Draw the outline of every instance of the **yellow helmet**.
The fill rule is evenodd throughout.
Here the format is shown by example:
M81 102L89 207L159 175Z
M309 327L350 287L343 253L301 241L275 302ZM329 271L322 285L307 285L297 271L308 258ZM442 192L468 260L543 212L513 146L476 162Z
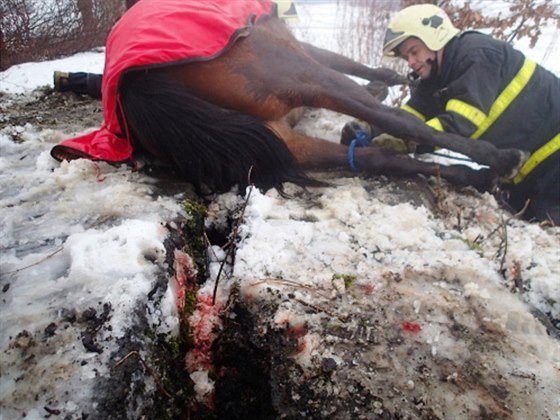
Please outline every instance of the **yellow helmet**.
M396 48L409 37L418 37L431 51L437 51L444 47L448 42L460 32L451 22L448 16L443 9L431 4L420 4L411 6L403 9L394 17L388 26L385 36L383 51L384 55L390 56L394 56Z

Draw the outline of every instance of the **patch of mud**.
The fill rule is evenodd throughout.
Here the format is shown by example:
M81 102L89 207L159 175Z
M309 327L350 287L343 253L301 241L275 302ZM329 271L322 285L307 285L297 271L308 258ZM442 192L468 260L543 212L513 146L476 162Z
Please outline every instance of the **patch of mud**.
M103 119L101 101L85 96L68 93L56 93L50 87L45 87L24 95L0 95L0 130L10 126L15 127L30 124L40 129L57 129L71 134L80 133L89 128L96 128L100 126ZM18 131L14 129L12 136L13 140L18 141Z
M224 328L214 347L216 372L215 411L217 418L240 419L246 418L435 419L460 418L505 419L527 418L552 419L555 415L554 394L560 389L554 382L554 367L522 344L519 349L517 339L490 319L485 305L475 299L459 310L457 292L452 288L440 291L440 299L448 302L448 309L426 308L424 316L418 316L410 299L407 281L387 273L385 286L380 291L365 295L363 289L357 288L343 298L332 300L281 291L270 288L257 299L234 297L224 318ZM288 305L299 322L277 325L278 314ZM533 330L537 341L545 338L538 325L532 324ZM543 364L552 367L550 377L538 372ZM541 392L549 403L540 405Z

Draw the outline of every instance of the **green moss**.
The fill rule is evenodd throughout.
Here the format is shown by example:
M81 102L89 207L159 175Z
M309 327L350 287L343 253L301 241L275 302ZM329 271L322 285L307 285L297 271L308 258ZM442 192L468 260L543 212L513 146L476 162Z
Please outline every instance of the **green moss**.
M345 282L344 283L346 289L349 289L356 280L356 276L344 274L334 274L332 278L333 280L337 279L341 279Z
M185 357L188 347L188 342L181 333L178 337L170 334L161 334L149 340L149 353L151 356L149 362L163 389L159 389L149 413L147 413L148 418L167 419L174 419L179 417L185 413L188 409L188 405L194 396L194 390L187 371L185 367Z
M473 241L468 239L462 239L462 240L470 249L475 251L476 252L481 256L483 256L483 249L481 245L478 241L479 240L478 238Z
M197 296L197 291L195 290L191 291L187 290L185 292L185 297L183 309L183 316L186 317L190 316L193 313L196 306Z
M190 216L191 223L188 224L188 228L191 230L196 230L201 226L199 225L204 223L204 219L207 215L207 208L203 204L190 200L184 200L182 204L183 208L188 216Z
M184 237L186 243L184 251L190 255L196 265L197 273L197 280L200 285L206 280L207 272L207 257L206 253L207 246L205 228L205 219L207 215L207 208L203 204L190 200L185 200L182 204L186 214L185 218L185 222L182 229Z

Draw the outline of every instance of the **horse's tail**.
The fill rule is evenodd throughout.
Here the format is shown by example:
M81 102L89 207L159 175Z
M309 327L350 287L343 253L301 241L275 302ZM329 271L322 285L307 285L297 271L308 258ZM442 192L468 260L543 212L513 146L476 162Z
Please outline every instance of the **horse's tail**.
M291 182L305 187L322 184L306 175L283 141L260 121L256 118L211 104L189 93L175 81L156 71L134 71L126 74L120 84L121 99L126 121L135 149L142 149L157 158L172 164L188 182L192 183L199 192L202 184L214 191L222 192L237 184L244 189L249 183L264 189L275 187L282 191L282 182Z

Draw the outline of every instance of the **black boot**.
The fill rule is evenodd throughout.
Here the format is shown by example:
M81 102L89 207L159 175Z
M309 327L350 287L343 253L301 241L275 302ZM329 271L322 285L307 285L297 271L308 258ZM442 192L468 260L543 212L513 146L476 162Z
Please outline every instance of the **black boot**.
M82 95L88 95L97 99L101 98L101 87L102 75L98 74L82 72L65 72L55 71L53 75L54 87L54 91L59 92L71 92Z

